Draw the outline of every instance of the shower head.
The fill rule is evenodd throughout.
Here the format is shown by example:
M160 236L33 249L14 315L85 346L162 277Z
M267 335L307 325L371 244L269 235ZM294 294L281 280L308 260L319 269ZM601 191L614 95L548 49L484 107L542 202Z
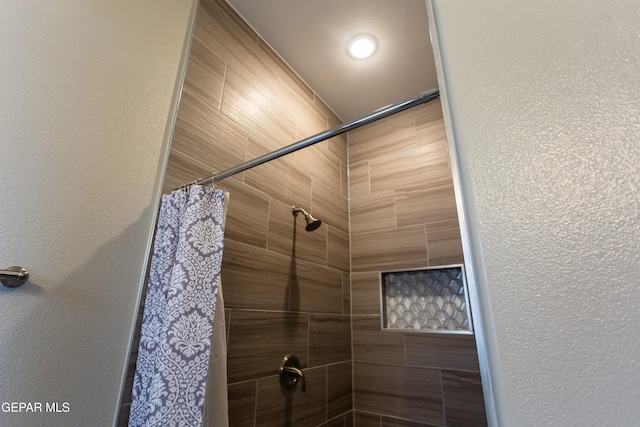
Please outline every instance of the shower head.
M315 218L308 213L303 209L292 206L292 212L295 217L299 212L303 213L305 220L307 224L305 228L306 231L313 231L320 227L322 223L321 221Z

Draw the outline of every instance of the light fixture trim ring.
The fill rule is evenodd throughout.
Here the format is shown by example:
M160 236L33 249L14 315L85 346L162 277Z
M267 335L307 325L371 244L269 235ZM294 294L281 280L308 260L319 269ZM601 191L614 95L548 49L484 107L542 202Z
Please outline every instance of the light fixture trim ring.
M350 38L346 46L346 51L349 56L354 59L359 60L367 59L373 56L378 51L378 40L372 34L366 33L360 33Z

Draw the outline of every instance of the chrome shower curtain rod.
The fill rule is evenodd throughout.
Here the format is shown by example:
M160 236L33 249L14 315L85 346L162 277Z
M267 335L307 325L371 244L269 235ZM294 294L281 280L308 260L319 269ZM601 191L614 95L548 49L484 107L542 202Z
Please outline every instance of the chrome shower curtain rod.
M439 96L439 91L434 89L394 105L383 108L369 115L351 122L343 124L326 131L317 134L274 151L210 176L206 178L202 178L177 188L184 189L192 185L208 185L267 162L331 138L341 134L421 104L437 99Z

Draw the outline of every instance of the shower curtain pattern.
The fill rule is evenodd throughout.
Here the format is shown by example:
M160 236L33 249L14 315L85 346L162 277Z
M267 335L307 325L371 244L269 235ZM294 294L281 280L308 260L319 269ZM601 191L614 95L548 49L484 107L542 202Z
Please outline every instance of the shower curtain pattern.
M201 426L212 333L222 260L224 227L224 192L203 186L192 186L189 192L177 191L163 197L158 221L144 310L129 421L129 426Z

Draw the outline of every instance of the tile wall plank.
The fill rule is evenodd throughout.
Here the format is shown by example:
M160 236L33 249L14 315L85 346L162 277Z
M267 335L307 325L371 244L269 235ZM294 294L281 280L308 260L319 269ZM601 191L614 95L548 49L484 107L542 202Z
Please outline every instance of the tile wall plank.
M304 314L283 312L271 312L240 310L232 310L230 325L227 366L228 372L228 382L232 383L277 374L282 358L289 353L293 353L298 356L302 367L307 367L308 325L308 315Z
M237 308L285 311L289 309L289 292L291 268L291 261L289 257L234 241L226 238L225 243L221 275L221 281L224 292L225 307L233 309Z
M350 249L349 242L349 235L331 226L327 226L327 265L332 268L338 269L347 273L350 269L350 257L349 253Z
M444 402L447 426L456 427L479 427L486 426L487 422L484 403L481 380L479 372L456 371L450 370L442 370L442 379Z
M253 380L248 381L231 384L228 387L228 397L229 425L235 427L254 427L255 423L255 410L246 410L249 408L255 408L256 402L257 381Z
M407 364L421 366L478 371L479 367L474 335L461 334L423 333L406 333L405 339Z
M352 197L350 200L350 215L351 233L355 234L396 228L396 206L393 191L385 191L362 197Z
M338 415L352 410L352 364L350 360L349 362L335 364L327 366L328 383L330 386L328 389L327 404L328 406L327 411L329 420Z
M380 316L352 316L353 361L376 362L382 364L402 365L405 363L404 340L404 333L397 331L382 330L381 326Z
M452 220L426 224L427 240L429 259L429 265L433 266L464 263L464 259L459 226L457 218Z
M290 310L295 311L319 313L327 313L342 314L342 272L312 263L292 258L294 262L291 269Z
M354 403L356 411L376 412L420 422L444 425L444 418L439 369L410 367L361 362L354 362Z
M427 266L428 262L426 240L426 234L423 226L413 226L361 234L352 234L351 246L352 250L352 272L391 270L406 268L413 268L421 266Z
M351 321L350 316L346 315L311 314L309 318L309 359L308 366L313 367L341 362L347 362L351 360Z
M227 118L216 109L200 98L187 91L183 91L181 101L176 120L172 143L172 148L190 155L205 164L218 171L230 168L244 161L248 142L248 132Z
M314 426L322 423L327 420L326 415L326 367L304 369L307 391L303 393L299 384L295 389L288 391L282 390L277 376L266 377L258 380L258 399L256 407L256 426L267 427L276 427L302 425Z
M367 272L363 273L352 273L351 277L352 299L352 315L361 315L363 314L379 316L381 312L381 301L380 274L377 272Z
M186 71L183 90L185 90L200 97L214 108L219 111L222 97L222 90L226 68L226 64L208 47L197 38L193 38Z

